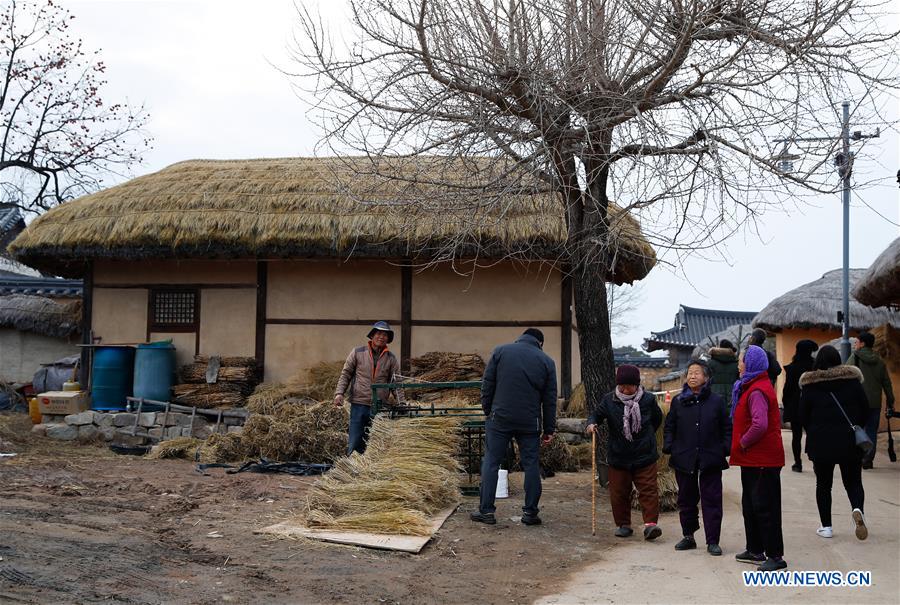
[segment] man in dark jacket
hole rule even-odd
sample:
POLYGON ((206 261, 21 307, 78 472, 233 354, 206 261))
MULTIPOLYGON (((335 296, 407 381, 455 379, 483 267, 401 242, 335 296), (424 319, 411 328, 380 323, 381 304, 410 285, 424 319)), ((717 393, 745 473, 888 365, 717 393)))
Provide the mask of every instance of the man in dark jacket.
POLYGON ((754 329, 749 340, 749 345, 754 345, 764 349, 768 360, 768 376, 770 381, 773 386, 776 384, 777 378, 782 372, 782 368, 775 355, 764 348, 764 344, 767 338, 767 333, 762 329, 758 328, 754 329))
POLYGON ((726 406, 730 407, 731 392, 734 384, 739 379, 737 350, 729 340, 723 338, 717 347, 710 348, 708 352, 709 357, 708 366, 710 373, 709 389, 722 399, 726 406))
POLYGON ((616 390, 605 395, 595 407, 588 421, 587 433, 595 432, 600 421, 606 421, 609 429, 608 461, 609 465, 609 490, 612 512, 617 528, 614 534, 618 537, 628 537, 634 533, 631 527, 631 498, 632 484, 637 489, 644 522, 644 539, 653 540, 660 536, 662 532, 658 526, 659 504, 657 481, 657 466, 658 454, 655 434, 662 421, 662 412, 653 394, 644 391, 640 384, 640 373, 638 367, 631 365, 621 365, 616 372, 616 390))
POLYGON ((482 462, 479 511, 470 514, 473 521, 495 525, 495 500, 500 462, 504 458, 511 439, 516 439, 524 472, 525 504, 521 521, 527 525, 541 524, 538 506, 541 494, 539 451, 541 442, 549 443, 556 430, 556 411, 557 385, 555 362, 542 351, 544 339, 541 330, 529 328, 513 343, 502 345, 494 350, 485 370, 481 392, 482 407, 486 416, 485 429, 485 450, 482 462))
POLYGON ((877 447, 877 432, 880 420, 882 407, 882 391, 886 400, 886 410, 893 412, 895 400, 891 380, 883 360, 874 350, 875 338, 873 334, 864 332, 859 335, 856 349, 847 361, 847 365, 855 366, 861 371, 863 378, 862 385, 865 391, 868 404, 868 414, 864 428, 871 441, 875 445, 863 459, 863 469, 872 469, 874 457, 877 447))

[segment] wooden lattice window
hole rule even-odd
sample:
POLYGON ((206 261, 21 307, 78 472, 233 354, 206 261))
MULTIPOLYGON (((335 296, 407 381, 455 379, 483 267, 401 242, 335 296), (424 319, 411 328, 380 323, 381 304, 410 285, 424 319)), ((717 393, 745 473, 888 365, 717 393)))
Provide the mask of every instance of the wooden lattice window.
POLYGON ((150 331, 156 332, 177 331, 196 331, 199 320, 199 298, 197 290, 187 289, 160 289, 151 291, 150 300, 150 331))

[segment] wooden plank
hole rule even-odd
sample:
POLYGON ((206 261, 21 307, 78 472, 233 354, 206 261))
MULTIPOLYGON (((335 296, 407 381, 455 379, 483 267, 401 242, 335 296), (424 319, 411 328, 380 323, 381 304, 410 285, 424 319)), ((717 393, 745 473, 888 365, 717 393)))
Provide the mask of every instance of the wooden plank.
MULTIPOLYGON (((82 297, 81 339, 83 344, 89 345, 93 344, 92 319, 93 289, 94 266, 92 261, 87 261, 83 278, 82 297)), ((92 352, 89 347, 81 348, 81 357, 78 380, 84 389, 90 389, 92 352)))
POLYGON ((437 513, 432 522, 430 535, 426 536, 395 535, 355 532, 347 532, 312 529, 300 524, 289 522, 284 522, 257 530, 253 533, 274 535, 282 537, 303 537, 333 543, 385 550, 397 551, 418 554, 456 509, 458 504, 437 513))
POLYGON ((561 397, 568 400, 571 395, 572 385, 572 317, 573 283, 567 267, 563 271, 561 290, 561 317, 562 321, 561 332, 561 397))
POLYGON ((101 283, 94 284, 94 288, 117 289, 178 289, 182 288, 187 289, 255 289, 257 284, 231 283, 150 283, 143 282, 121 283, 101 283))
POLYGON ((264 381, 265 363, 266 333, 267 313, 267 299, 268 265, 266 261, 257 261, 257 287, 256 310, 255 356, 257 364, 260 381, 264 381))

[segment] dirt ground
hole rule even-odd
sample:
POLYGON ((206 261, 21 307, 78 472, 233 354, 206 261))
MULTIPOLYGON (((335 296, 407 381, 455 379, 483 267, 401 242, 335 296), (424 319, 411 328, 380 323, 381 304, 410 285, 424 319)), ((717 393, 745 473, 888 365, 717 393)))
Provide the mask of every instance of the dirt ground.
MULTIPOLYGON (((101 446, 71 444, 30 436, 30 422, 26 415, 0 416, 0 441, 18 456, 0 459, 0 603, 112 602, 131 603, 333 603, 529 602, 562 589, 571 574, 603 558, 610 541, 599 539, 611 530, 608 515, 598 515, 598 538, 590 536, 590 473, 567 473, 545 480, 542 501, 543 526, 526 527, 517 522, 522 496, 520 472, 510 476, 511 498, 498 502, 498 525, 490 527, 468 521, 468 513, 477 507, 476 499, 467 497, 420 555, 412 555, 256 535, 252 531, 293 516, 313 478, 245 473, 229 475, 218 469, 201 476, 188 461, 151 460, 114 454, 101 446)), ((609 507, 599 490, 598 512, 609 507)))

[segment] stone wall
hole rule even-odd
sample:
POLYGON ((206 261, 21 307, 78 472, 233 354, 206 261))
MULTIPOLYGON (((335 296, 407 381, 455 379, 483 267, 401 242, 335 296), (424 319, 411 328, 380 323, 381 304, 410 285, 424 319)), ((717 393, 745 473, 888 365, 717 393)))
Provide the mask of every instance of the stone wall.
POLYGON ((233 433, 242 431, 244 419, 237 417, 223 417, 218 427, 215 422, 199 415, 192 418, 190 414, 171 412, 143 412, 139 414, 128 412, 103 412, 90 410, 77 414, 65 415, 43 415, 41 423, 34 426, 32 431, 50 438, 64 440, 95 441, 99 440, 122 445, 141 445, 179 437, 192 437, 204 439, 215 433, 233 433))

